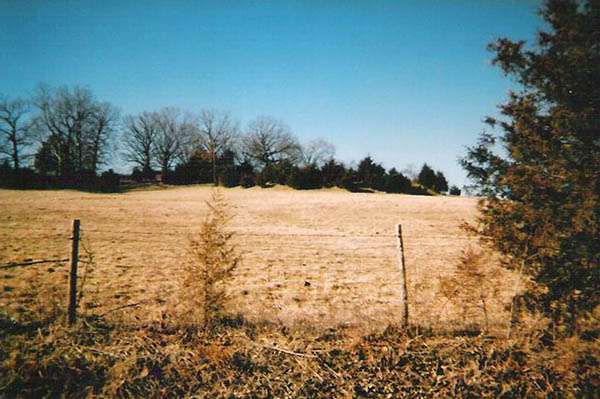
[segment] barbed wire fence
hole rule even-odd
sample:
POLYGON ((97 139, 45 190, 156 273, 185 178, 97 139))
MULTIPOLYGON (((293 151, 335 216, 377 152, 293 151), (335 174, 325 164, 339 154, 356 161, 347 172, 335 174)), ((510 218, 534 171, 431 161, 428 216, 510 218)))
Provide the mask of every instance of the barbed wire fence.
MULTIPOLYGON (((236 238, 245 240, 243 258, 250 268, 262 262, 267 282, 272 286, 283 283, 271 270, 275 262, 305 265, 327 259, 335 259, 341 262, 354 258, 359 258, 361 262, 385 262, 390 263, 397 262, 397 276, 389 276, 383 283, 390 284, 399 282, 397 295, 402 298, 399 311, 403 316, 402 324, 406 327, 408 323, 409 302, 406 273, 411 273, 410 265, 406 268, 402 239, 420 246, 425 242, 432 243, 439 239, 446 239, 450 236, 446 234, 425 237, 407 235, 398 228, 397 233, 378 233, 366 234, 356 233, 280 232, 233 231, 236 238), (344 247, 339 244, 348 238, 354 241, 344 247)), ((181 247, 164 238, 178 239, 183 242, 198 231, 181 228, 167 231, 123 230, 100 228, 87 229, 82 225, 79 240, 82 248, 81 255, 78 260, 83 264, 80 281, 74 294, 69 293, 68 298, 77 298, 69 303, 69 309, 80 304, 91 272, 97 265, 97 258, 91 243, 97 241, 101 235, 103 241, 110 240, 118 245, 139 244, 148 244, 163 251, 181 247)), ((22 267, 27 267, 52 263, 64 266, 70 260, 62 255, 58 254, 50 259, 28 259, 20 262, 1 262, 0 271, 22 267)), ((101 317, 124 309, 141 307, 156 300, 155 297, 118 304, 109 304, 99 307, 95 314, 101 317)), ((382 285, 382 279, 346 276, 348 273, 340 273, 347 277, 330 282, 330 287, 347 287, 365 285, 382 285)), ((35 231, 50 236, 54 239, 72 239, 62 229, 47 227, 10 226, 3 229, 27 232, 35 231)), ((111 262, 112 267, 129 269, 140 267, 139 262, 111 262)), ((161 292, 161 296, 176 292, 179 288, 172 288, 161 292)), ((303 284, 315 284, 307 279, 303 284)))

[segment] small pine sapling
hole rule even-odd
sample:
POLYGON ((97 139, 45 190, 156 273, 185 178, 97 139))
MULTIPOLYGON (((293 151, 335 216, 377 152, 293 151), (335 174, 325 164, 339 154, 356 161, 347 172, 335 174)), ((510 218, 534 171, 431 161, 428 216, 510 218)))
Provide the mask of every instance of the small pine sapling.
POLYGON ((190 246, 195 260, 187 264, 184 283, 184 291, 194 303, 200 307, 205 328, 212 326, 223 310, 227 299, 226 284, 231 278, 240 260, 236 247, 232 244, 233 233, 225 227, 231 218, 227 204, 219 191, 215 189, 210 200, 206 202, 210 211, 201 225, 199 234, 195 237, 190 238, 190 246))

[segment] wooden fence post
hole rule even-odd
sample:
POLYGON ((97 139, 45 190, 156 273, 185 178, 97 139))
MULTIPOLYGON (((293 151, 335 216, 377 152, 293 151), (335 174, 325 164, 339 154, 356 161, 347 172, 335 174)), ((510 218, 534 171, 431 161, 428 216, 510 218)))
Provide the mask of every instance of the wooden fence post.
POLYGON ((406 271, 404 255, 404 248, 403 244, 401 224, 398 224, 397 229, 398 241, 399 249, 398 258, 402 276, 402 285, 403 311, 403 320, 402 325, 404 329, 408 329, 408 319, 409 315, 408 302, 407 281, 406 276, 406 271))
POLYGON ((72 326, 76 323, 77 315, 77 277, 78 251, 80 232, 80 220, 74 219, 72 222, 72 228, 70 260, 69 285, 68 304, 68 327, 72 326))

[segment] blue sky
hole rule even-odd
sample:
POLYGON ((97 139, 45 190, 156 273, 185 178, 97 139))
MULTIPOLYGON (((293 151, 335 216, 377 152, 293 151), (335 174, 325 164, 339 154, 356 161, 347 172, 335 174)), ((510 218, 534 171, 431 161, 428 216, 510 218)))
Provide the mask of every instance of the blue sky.
POLYGON ((189 112, 207 108, 228 110, 244 126, 257 115, 270 115, 284 120, 303 143, 321 137, 336 145, 336 158, 346 162, 357 161, 368 154, 388 168, 404 169, 412 164, 417 171, 424 161, 445 173, 452 184, 465 185, 465 173, 456 162, 465 152, 464 147, 473 144, 484 127, 483 116, 497 114, 497 105, 505 100, 511 81, 489 63, 492 56, 484 47, 496 37, 532 40, 541 22, 536 12, 539 1, 206 1, 0 1, 0 93, 12 97, 29 95, 40 81, 55 86, 66 84, 88 86, 100 100, 116 104, 125 115, 172 105, 189 112))

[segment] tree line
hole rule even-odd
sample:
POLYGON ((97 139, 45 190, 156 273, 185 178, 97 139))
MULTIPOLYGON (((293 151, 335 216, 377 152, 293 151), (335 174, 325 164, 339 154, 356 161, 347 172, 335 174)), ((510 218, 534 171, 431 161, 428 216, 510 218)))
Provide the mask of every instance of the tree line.
POLYGON ((118 108, 107 102, 99 101, 88 88, 64 86, 56 89, 41 84, 29 100, 0 97, 0 152, 3 156, 0 172, 1 185, 11 187, 59 187, 117 189, 122 177, 110 170, 99 174, 100 169, 118 157, 133 167, 128 180, 139 182, 160 180, 170 184, 189 184, 208 183, 243 187, 285 184, 298 189, 308 189, 337 186, 352 190, 368 189, 399 193, 449 192, 458 196, 460 190, 456 187, 449 188, 444 174, 424 164, 418 176, 405 176, 394 168, 387 170, 368 155, 352 168, 334 159, 335 146, 322 138, 302 144, 283 121, 269 116, 256 116, 243 130, 227 111, 203 110, 196 113, 185 113, 173 107, 121 116, 118 108))

